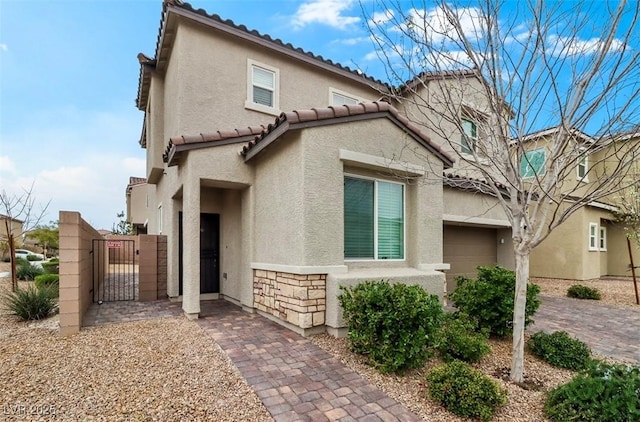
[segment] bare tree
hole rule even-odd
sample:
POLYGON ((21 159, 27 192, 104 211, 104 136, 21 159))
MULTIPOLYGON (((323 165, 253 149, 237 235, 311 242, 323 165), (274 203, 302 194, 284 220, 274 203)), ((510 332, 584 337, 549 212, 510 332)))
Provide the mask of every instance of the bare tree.
POLYGON ((36 200, 33 194, 34 183, 32 185, 18 194, 9 194, 3 189, 0 195, 0 212, 6 216, 5 220, 5 227, 8 239, 9 252, 11 259, 11 275, 12 291, 17 290, 17 284, 15 254, 16 247, 15 238, 20 237, 37 227, 40 223, 50 203, 50 201, 44 206, 36 209, 36 200), (21 230, 16 234, 17 220, 22 222, 21 230))
POLYGON ((390 99, 448 151, 457 155, 456 173, 468 176, 478 189, 493 194, 504 210, 512 228, 512 238, 516 264, 516 284, 511 378, 519 383, 523 380, 524 322, 530 251, 577 210, 595 201, 603 201, 626 187, 625 174, 640 155, 636 137, 619 135, 633 132, 640 121, 638 90, 640 78, 640 52, 638 39, 640 6, 637 2, 567 2, 479 0, 473 5, 458 6, 444 0, 407 2, 394 0, 360 3, 379 58, 384 65, 388 81, 401 88, 392 93, 390 99), (576 180, 576 172, 582 172, 582 180, 576 180))

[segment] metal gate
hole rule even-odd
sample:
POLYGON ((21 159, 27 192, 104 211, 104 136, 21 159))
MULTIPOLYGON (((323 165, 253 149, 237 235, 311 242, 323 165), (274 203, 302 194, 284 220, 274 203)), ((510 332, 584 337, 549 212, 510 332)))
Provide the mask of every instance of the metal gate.
POLYGON ((122 240, 92 239, 92 263, 93 285, 92 290, 93 302, 101 303, 105 302, 138 300, 138 275, 136 269, 136 252, 134 240, 122 240))

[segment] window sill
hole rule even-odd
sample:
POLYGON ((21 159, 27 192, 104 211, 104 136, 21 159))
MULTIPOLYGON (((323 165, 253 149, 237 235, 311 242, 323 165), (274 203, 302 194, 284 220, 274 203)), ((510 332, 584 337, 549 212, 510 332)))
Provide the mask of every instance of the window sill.
POLYGON ((257 104, 246 100, 244 106, 246 110, 247 109, 274 116, 278 117, 281 113, 281 111, 275 108, 266 106, 261 104, 257 104))
POLYGON ((589 181, 587 177, 583 177, 583 178, 578 177, 577 180, 579 182, 584 183, 588 183, 589 181))

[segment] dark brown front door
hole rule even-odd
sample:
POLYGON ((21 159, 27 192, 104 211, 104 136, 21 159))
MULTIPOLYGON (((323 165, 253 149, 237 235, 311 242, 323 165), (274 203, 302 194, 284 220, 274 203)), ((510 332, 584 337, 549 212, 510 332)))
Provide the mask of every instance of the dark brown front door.
MULTIPOLYGON (((219 214, 201 213, 200 218, 200 293, 220 293, 219 262, 220 218, 219 214)), ((178 218, 179 240, 179 294, 183 295, 183 242, 190 241, 189 239, 185 239, 183 235, 182 212, 179 212, 178 218)))

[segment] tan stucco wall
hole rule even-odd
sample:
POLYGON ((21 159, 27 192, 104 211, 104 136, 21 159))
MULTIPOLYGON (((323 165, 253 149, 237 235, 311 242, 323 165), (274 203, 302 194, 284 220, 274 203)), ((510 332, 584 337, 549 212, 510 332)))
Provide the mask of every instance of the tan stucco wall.
POLYGON ((280 85, 279 103, 281 111, 327 106, 329 99, 329 87, 336 88, 362 98, 377 100, 380 96, 374 89, 328 72, 297 62, 281 54, 223 34, 212 35, 211 30, 185 20, 185 25, 178 26, 169 66, 167 70, 165 97, 173 100, 166 103, 165 122, 165 140, 170 136, 204 133, 220 129, 231 129, 272 122, 276 116, 246 109, 244 105, 247 95, 247 60, 250 59, 278 69, 280 85))
MULTIPOLYGON (((601 209, 590 207, 586 207, 577 211, 566 221, 556 228, 542 243, 535 247, 531 254, 530 265, 530 273, 532 277, 543 277, 564 279, 588 280, 597 278, 608 273, 608 260, 611 252, 608 246, 607 251, 590 251, 588 246, 589 238, 589 223, 595 223, 600 224, 601 220, 608 220, 612 218, 609 212, 601 209)), ((607 236, 609 239, 609 229, 611 225, 607 224, 607 236)))
MULTIPOLYGON (((608 235, 608 275, 617 276, 631 276, 629 252, 624 230, 621 225, 613 224, 607 225, 608 235)), ((640 245, 632 241, 631 246, 632 253, 635 266, 640 266, 640 245)), ((640 277, 640 268, 636 268, 636 275, 640 277)))
POLYGON ((151 200, 148 196, 152 186, 145 183, 131 186, 130 191, 127 196, 127 221, 133 224, 144 224, 149 218, 149 210, 147 207, 147 203, 152 204, 151 200))
POLYGON ((444 220, 461 223, 484 225, 493 227, 509 228, 510 224, 502 206, 496 198, 488 195, 445 186, 443 191, 444 199, 444 220), (448 219, 447 216, 454 217, 448 219))

